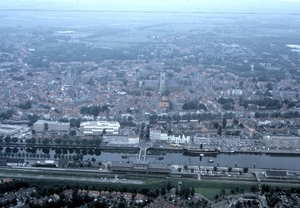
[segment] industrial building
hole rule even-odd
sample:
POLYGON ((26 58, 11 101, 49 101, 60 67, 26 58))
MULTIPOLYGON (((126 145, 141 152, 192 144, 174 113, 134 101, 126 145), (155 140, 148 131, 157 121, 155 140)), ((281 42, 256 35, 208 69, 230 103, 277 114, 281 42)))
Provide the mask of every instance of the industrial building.
POLYGON ((140 173, 159 174, 170 174, 171 172, 171 168, 170 164, 156 163, 135 163, 129 162, 131 163, 125 162, 114 162, 114 161, 109 165, 109 169, 113 172, 123 172, 140 173))
POLYGON ((56 122, 43 120, 39 120, 33 124, 33 128, 36 132, 40 133, 44 132, 48 130, 49 131, 69 131, 70 127, 70 123, 66 123, 56 122))
POLYGON ((14 125, 0 124, 0 135, 8 136, 12 136, 16 134, 27 132, 31 129, 29 128, 24 126, 14 125))
POLYGON ((266 178, 270 178, 283 179, 287 178, 287 171, 281 170, 267 170, 265 173, 266 178))

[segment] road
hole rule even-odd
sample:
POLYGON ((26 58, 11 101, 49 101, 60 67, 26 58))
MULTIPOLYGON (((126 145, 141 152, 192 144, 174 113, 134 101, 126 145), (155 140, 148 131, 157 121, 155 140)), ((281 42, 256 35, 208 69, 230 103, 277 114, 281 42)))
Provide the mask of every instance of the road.
POLYGON ((96 177, 91 177, 92 176, 88 175, 90 177, 73 176, 68 175, 66 176, 60 175, 62 176, 56 175, 44 175, 43 176, 42 171, 40 175, 36 174, 31 174, 30 172, 26 173, 14 173, 10 172, 9 174, 0 172, 0 177, 3 178, 8 178, 6 177, 15 178, 26 178, 33 179, 31 178, 38 179, 42 179, 57 180, 79 181, 86 182, 105 183, 112 183, 131 184, 144 184, 144 182, 139 180, 132 180, 111 178, 107 178, 101 177, 102 178, 96 177))

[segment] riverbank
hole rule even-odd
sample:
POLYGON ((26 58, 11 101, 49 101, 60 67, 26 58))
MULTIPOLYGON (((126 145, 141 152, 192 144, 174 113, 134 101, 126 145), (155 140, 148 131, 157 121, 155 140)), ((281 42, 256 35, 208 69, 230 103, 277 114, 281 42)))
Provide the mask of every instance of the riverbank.
POLYGON ((260 155, 264 154, 267 155, 271 155, 294 156, 299 156, 300 158, 300 152, 296 150, 262 150, 264 151, 250 150, 252 151, 248 150, 250 151, 233 151, 229 152, 225 151, 219 151, 219 153, 226 154, 255 154, 260 155))
MULTIPOLYGON (((80 145, 74 144, 70 145, 60 144, 43 144, 39 143, 35 144, 24 144, 16 143, 14 144, 1 144, 0 147, 2 147, 2 151, 8 147, 12 149, 17 148, 21 150, 28 148, 32 148, 41 149, 45 148, 48 149, 75 149, 73 150, 80 149, 96 149, 105 152, 111 152, 135 154, 139 152, 141 148, 137 145, 110 145, 106 144, 94 145, 80 145)), ((280 156, 289 157, 287 156, 296 157, 300 157, 300 151, 296 149, 291 150, 269 149, 264 149, 260 150, 246 150, 226 151, 218 150, 218 154, 248 154, 263 155, 280 156)), ((183 146, 171 146, 167 143, 168 144, 159 144, 151 145, 147 150, 147 155, 158 155, 170 153, 183 153, 183 146)), ((199 155, 195 154, 191 156, 201 156, 199 155)))

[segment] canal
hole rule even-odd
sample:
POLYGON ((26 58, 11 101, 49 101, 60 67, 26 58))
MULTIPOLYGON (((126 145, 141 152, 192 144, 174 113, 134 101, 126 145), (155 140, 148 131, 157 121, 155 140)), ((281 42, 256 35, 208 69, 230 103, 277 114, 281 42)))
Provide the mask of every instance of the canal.
MULTIPOLYGON (((221 153, 214 157, 204 156, 205 157, 183 155, 182 153, 176 152, 158 151, 153 154, 147 155, 146 161, 151 162, 185 165, 190 165, 203 166, 207 165, 214 166, 237 167, 241 168, 245 167, 252 168, 283 169, 296 170, 300 170, 300 156, 269 155, 263 154, 245 154, 239 153, 223 154, 221 153)), ((124 150, 108 151, 104 151, 97 148, 93 148, 82 150, 78 148, 67 149, 51 148, 25 148, 20 149, 11 147, 7 148, 2 146, 0 153, 0 157, 7 157, 37 159, 56 159, 63 158, 67 159, 75 155, 81 154, 84 160, 94 158, 98 161, 137 161, 138 157, 138 151, 130 151, 130 154, 124 150)))

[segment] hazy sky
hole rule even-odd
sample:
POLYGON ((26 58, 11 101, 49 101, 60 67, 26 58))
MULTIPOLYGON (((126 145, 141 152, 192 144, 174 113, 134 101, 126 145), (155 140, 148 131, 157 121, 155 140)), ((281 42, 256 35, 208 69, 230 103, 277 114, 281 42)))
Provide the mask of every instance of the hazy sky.
POLYGON ((159 12, 163 11, 170 12, 244 12, 270 12, 275 13, 279 12, 286 13, 296 13, 300 12, 300 0, 148 0, 76 0, 14 0, 10 1, 0 1, 0 8, 5 9, 43 9, 57 10, 55 9, 63 10, 65 9, 70 10, 89 10, 112 11, 148 11, 159 12))

